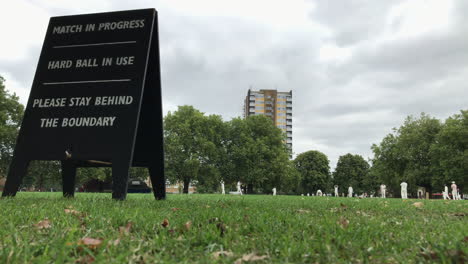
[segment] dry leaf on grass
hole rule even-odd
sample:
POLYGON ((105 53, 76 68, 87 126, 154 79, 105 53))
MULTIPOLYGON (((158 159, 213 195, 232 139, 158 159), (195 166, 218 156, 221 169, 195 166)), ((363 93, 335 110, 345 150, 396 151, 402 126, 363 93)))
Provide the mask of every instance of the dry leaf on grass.
POLYGON ((168 219, 164 219, 162 223, 161 224, 165 229, 168 225, 169 227, 169 223, 168 219))
POLYGON ((242 258, 237 259, 234 263, 237 264, 241 264, 243 262, 251 262, 256 261, 263 260, 269 257, 265 255, 261 256, 258 256, 258 255, 254 253, 250 253, 250 254, 243 255, 242 258))
POLYGON ((233 252, 229 251, 215 251, 217 252, 213 252, 212 255, 214 259, 218 259, 222 256, 228 257, 232 257, 234 255, 233 252))
POLYGON ((300 209, 296 211, 297 213, 301 214, 310 213, 310 210, 302 209, 300 209))
POLYGON ((81 238, 78 242, 78 245, 82 245, 87 247, 90 249, 95 249, 99 247, 102 244, 103 240, 104 239, 98 238, 98 239, 86 237, 82 239, 81 238))
MULTIPOLYGON (((467 263, 468 259, 466 254, 461 250, 451 249, 453 250, 447 250, 444 252, 442 252, 442 256, 443 255, 449 256, 453 263, 467 263)), ((440 261, 440 255, 435 252, 431 250, 427 251, 422 251, 420 254, 423 258, 430 261, 434 261, 435 260, 440 261)))
POLYGON ((74 215, 79 216, 82 214, 80 212, 73 209, 64 209, 65 213, 74 215))
POLYGON ((220 222, 216 224, 216 226, 219 230, 220 232, 220 236, 223 237, 225 232, 226 232, 226 226, 221 222, 220 222))
POLYGON ((184 225, 184 226, 187 231, 191 229, 192 223, 191 221, 187 221, 184 225))
POLYGON ((171 208, 172 211, 175 212, 179 210, 181 210, 181 208, 171 208))
POLYGON ((87 256, 83 256, 76 260, 76 263, 82 264, 86 264, 93 263, 95 261, 94 257, 90 255, 85 255, 87 256))
POLYGON ((437 254, 435 252, 431 251, 423 251, 425 252, 421 252, 420 255, 421 256, 425 259, 428 260, 435 260, 439 258, 437 254))
POLYGON ((340 207, 344 210, 348 209, 348 206, 342 203, 340 203, 340 207))
POLYGON ((210 223, 218 222, 219 220, 219 218, 215 217, 210 219, 207 221, 210 223))
POLYGON ((453 250, 449 250, 446 252, 454 261, 455 259, 455 263, 467 263, 468 261, 468 257, 464 251, 460 250, 452 249, 453 250))
POLYGON ((342 228, 346 229, 347 228, 349 224, 349 220, 345 219, 347 218, 341 217, 340 216, 340 220, 337 222, 342 228))
POLYGON ((358 211, 360 210, 356 211, 356 214, 359 215, 365 216, 369 216, 370 215, 363 211, 358 211))
POLYGON ((454 213, 451 215, 459 217, 463 217, 468 215, 467 213, 454 213))
POLYGON ((129 234, 133 224, 132 222, 128 222, 124 228, 124 226, 120 226, 119 228, 119 232, 121 235, 125 235, 129 234))
POLYGON ((423 207, 424 204, 421 202, 416 202, 411 205, 416 206, 414 207, 419 208, 423 207))
POLYGON ((41 221, 40 221, 36 224, 34 224, 35 227, 40 230, 43 229, 47 229, 51 228, 51 224, 50 220, 46 219, 41 221))
POLYGON ((119 243, 120 245, 120 239, 115 239, 117 240, 112 240, 108 241, 108 245, 117 246, 119 243))

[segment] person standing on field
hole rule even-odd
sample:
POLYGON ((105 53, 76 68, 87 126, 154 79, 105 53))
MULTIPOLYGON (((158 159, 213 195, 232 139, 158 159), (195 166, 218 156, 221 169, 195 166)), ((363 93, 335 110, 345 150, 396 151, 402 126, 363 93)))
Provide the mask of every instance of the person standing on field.
POLYGON ((449 193, 448 186, 446 185, 444 185, 443 198, 445 200, 451 200, 450 196, 447 194, 449 193))
POLYGON ((458 196, 457 185, 456 186, 455 181, 452 181, 451 187, 452 191, 452 199, 454 200, 458 200, 458 196))
POLYGON ((335 197, 338 197, 339 196, 338 189, 338 185, 335 185, 334 187, 335 197))
POLYGON ((225 194, 225 190, 224 181, 222 181, 220 182, 221 186, 221 191, 223 195, 225 194))
POLYGON ((407 194, 407 183, 405 182, 403 182, 400 184, 401 188, 401 195, 402 199, 408 199, 407 194))
POLYGON ((237 183, 237 190, 238 194, 242 195, 241 183, 239 180, 237 183))
POLYGON ((349 185, 348 192, 348 197, 352 198, 353 196, 353 188, 350 186, 349 185))
POLYGON ((383 184, 380 186, 381 196, 382 198, 386 198, 386 186, 387 185, 383 184))

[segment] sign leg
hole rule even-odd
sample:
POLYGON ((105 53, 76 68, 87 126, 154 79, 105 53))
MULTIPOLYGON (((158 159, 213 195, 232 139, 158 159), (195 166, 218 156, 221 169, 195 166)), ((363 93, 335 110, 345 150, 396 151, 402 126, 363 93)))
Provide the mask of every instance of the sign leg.
POLYGON ((63 196, 66 197, 70 197, 68 198, 74 197, 75 190, 75 186, 76 172, 77 168, 73 161, 69 160, 62 160, 61 163, 62 176, 63 192, 63 196))
POLYGON ((27 160, 17 157, 14 156, 10 166, 6 181, 4 190, 2 194, 2 197, 7 197, 9 196, 14 197, 16 194, 18 190, 23 178, 26 174, 29 163, 29 160, 27 160))
POLYGON ((126 198, 128 186, 130 163, 128 160, 124 161, 119 160, 121 161, 113 161, 112 168, 112 178, 113 182, 112 187, 113 191, 112 194, 112 198, 116 200, 125 200, 126 198))
POLYGON ((150 166, 149 169, 148 167, 151 180, 153 191, 154 197, 155 195, 156 200, 162 200, 166 198, 166 190, 164 172, 164 168, 161 166, 150 166))

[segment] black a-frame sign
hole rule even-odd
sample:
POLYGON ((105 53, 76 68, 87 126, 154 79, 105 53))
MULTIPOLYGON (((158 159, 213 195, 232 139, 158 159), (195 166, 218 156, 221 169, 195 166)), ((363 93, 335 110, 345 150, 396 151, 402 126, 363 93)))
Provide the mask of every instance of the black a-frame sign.
POLYGON ((74 196, 76 168, 86 166, 111 166, 113 181, 112 198, 122 200, 126 198, 130 166, 148 167, 156 199, 165 199, 165 189, 162 114, 159 48, 157 13, 155 9, 138 10, 57 17, 51 17, 13 157, 2 196, 15 196, 31 160, 60 160, 62 164, 63 190, 65 196, 74 196))

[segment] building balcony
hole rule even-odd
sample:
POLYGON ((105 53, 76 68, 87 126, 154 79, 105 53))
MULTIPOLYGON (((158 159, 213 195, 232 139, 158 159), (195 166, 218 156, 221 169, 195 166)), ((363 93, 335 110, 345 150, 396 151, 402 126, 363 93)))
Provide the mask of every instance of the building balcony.
POLYGON ((289 109, 289 107, 286 111, 287 114, 292 114, 292 109, 289 109))
POLYGON ((292 126, 292 122, 288 121, 287 120, 286 124, 292 126))
POLYGON ((292 108, 292 104, 290 103, 289 103, 285 106, 292 108))

